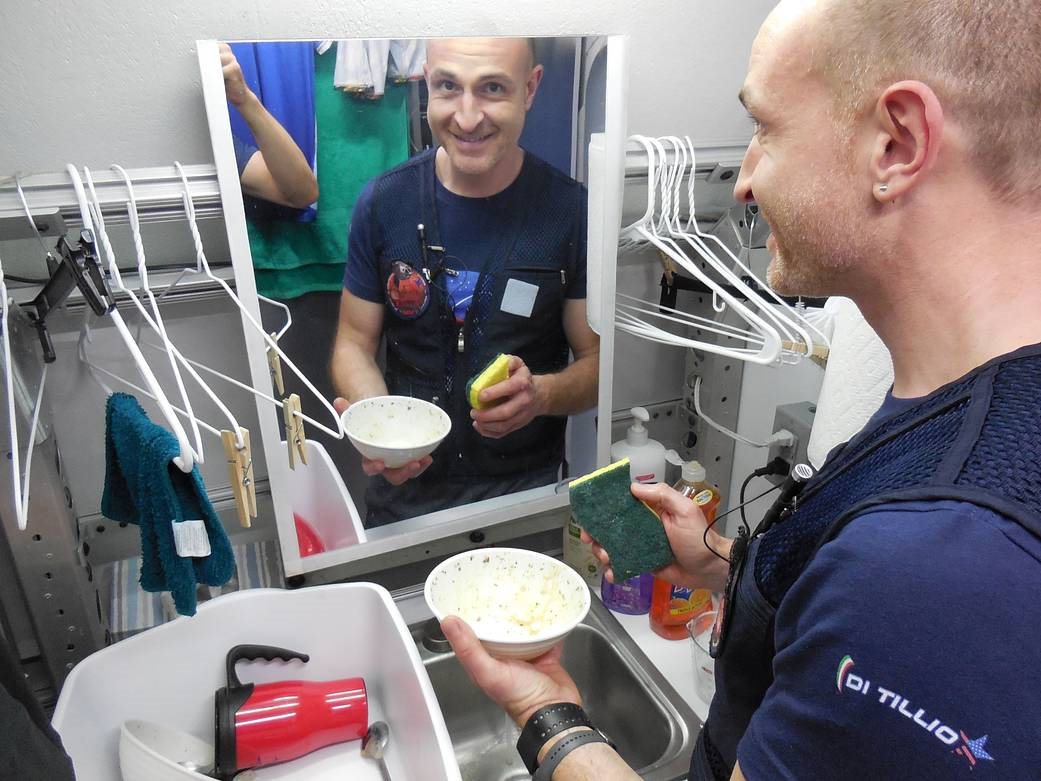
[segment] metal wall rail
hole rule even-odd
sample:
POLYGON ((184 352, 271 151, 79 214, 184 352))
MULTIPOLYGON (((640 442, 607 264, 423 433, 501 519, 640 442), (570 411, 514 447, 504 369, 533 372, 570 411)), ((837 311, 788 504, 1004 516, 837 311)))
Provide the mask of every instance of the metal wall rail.
MULTIPOLYGON (((183 220, 185 216, 182 196, 184 189, 182 181, 173 164, 166 166, 126 169, 133 183, 140 221, 144 223, 183 220)), ((18 177, 22 190, 37 221, 43 220, 49 229, 45 235, 56 235, 54 224, 48 224, 48 218, 59 215, 65 227, 78 227, 82 224, 77 199, 69 176, 64 171, 59 173, 34 174, 18 177)), ((223 216, 220 194, 214 164, 183 165, 188 181, 188 188, 198 218, 214 218, 223 216)), ((127 224, 127 191, 122 177, 107 166, 90 169, 106 224, 127 224)), ((32 237, 13 175, 0 177, 0 241, 32 237)))

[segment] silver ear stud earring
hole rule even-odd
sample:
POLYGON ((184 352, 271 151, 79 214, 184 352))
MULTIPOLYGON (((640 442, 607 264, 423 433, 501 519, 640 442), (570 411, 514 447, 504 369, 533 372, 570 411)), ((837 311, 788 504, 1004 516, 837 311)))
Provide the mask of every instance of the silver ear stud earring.
POLYGON ((889 189, 889 185, 884 183, 879 185, 878 189, 880 193, 884 193, 888 192, 889 189))

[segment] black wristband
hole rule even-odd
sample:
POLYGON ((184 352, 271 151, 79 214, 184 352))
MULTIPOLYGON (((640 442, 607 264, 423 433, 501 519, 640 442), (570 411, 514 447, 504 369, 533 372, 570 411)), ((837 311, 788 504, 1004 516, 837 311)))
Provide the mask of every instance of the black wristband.
POLYGON ((533 781, 551 781, 553 773, 565 757, 573 750, 583 745, 591 743, 607 743, 605 737, 594 729, 568 735, 555 744, 537 769, 533 777, 533 781))
POLYGON ((538 763, 538 754, 548 739, 564 730, 580 726, 593 727, 582 707, 572 703, 561 702, 540 708, 528 719, 521 732, 516 747, 529 773, 534 773, 538 763))

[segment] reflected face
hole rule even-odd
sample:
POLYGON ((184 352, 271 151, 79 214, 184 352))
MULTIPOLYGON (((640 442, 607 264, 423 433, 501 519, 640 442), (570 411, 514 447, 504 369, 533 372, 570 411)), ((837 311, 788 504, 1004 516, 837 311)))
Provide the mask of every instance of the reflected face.
POLYGON ((434 40, 429 42, 425 70, 429 93, 428 120, 433 135, 444 149, 455 172, 468 176, 492 175, 498 168, 509 164, 511 156, 519 153, 518 141, 524 126, 525 114, 532 105, 542 74, 541 66, 534 66, 526 39, 497 39, 475 38, 434 40))
POLYGON ((866 238, 871 188, 857 176, 851 131, 832 112, 833 101, 825 84, 809 71, 809 47, 812 36, 812 13, 792 13, 789 3, 768 19, 755 43, 741 98, 755 124, 755 134, 747 151, 734 195, 739 202, 756 202, 774 232, 767 245, 772 257, 767 276, 771 287, 781 294, 822 296, 838 294, 849 286, 845 276, 859 261, 866 238))

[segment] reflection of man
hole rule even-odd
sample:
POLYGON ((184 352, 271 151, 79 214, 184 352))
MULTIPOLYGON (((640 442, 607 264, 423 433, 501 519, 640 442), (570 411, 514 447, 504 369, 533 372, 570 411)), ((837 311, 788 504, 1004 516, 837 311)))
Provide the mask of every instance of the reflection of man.
POLYGON ((233 136, 242 189, 248 195, 282 205, 298 208, 306 208, 318 199, 318 185, 307 159, 291 136, 263 105, 244 80, 241 67, 228 44, 220 42, 219 49, 227 99, 239 112, 249 127, 257 143, 257 148, 233 136))
MULTIPOLYGON (((757 201, 774 230, 770 281, 781 293, 852 296, 893 355, 896 382, 881 409, 860 434, 831 456, 788 513, 746 547, 709 532, 705 540, 730 561, 736 587, 728 590, 714 700, 691 767, 690 779, 876 779, 1037 778, 1040 765, 1041 673, 1035 663, 1041 641, 1041 422, 1041 275, 1037 274, 1041 224, 1041 150, 1036 139, 1036 95, 1041 94, 1041 3, 982 3, 961 0, 784 0, 756 38, 742 99, 758 125, 734 193, 740 202, 757 201)), ((446 619, 444 629, 468 672, 520 725, 544 706, 579 697, 559 662, 559 649, 531 663, 492 660, 459 619, 446 619)), ((659 574, 675 582, 722 587, 727 567, 701 544, 706 524, 695 506, 665 486, 637 486, 633 494, 659 508, 678 561, 659 574)), ((636 778, 616 753, 584 727, 553 736, 539 781, 636 778)))
POLYGON ((373 476, 367 496, 370 524, 381 524, 454 505, 555 482, 562 459, 566 417, 595 404, 598 366, 598 339, 586 324, 585 193, 579 185, 518 146, 527 110, 531 107, 543 73, 526 39, 460 39, 429 42, 425 73, 429 92, 428 120, 440 148, 423 153, 368 183, 353 212, 339 326, 331 369, 335 385, 347 403, 389 392, 431 400, 451 414, 452 433, 432 455, 393 470, 378 462, 364 461, 365 472, 373 476), (511 355, 509 379, 482 391, 482 401, 500 401, 498 405, 472 414, 465 393, 466 383, 499 353, 511 355), (387 343, 386 377, 377 368, 376 353, 382 336, 387 343))

